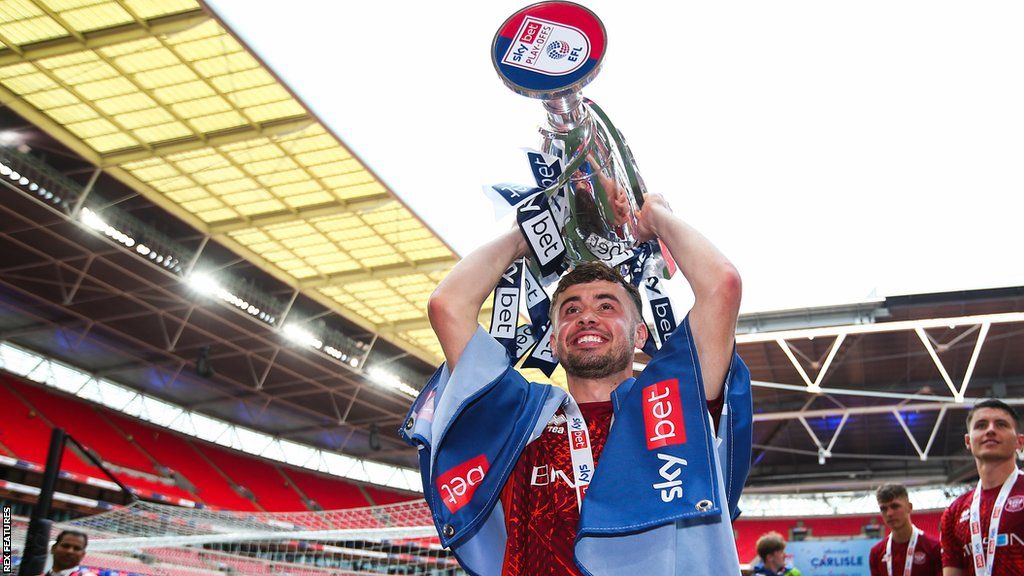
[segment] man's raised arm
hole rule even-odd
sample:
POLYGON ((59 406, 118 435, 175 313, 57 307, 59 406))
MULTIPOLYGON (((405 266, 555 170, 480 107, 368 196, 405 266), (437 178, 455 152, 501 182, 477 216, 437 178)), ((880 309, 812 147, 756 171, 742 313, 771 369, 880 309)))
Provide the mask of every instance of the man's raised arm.
POLYGON ((528 247, 518 228, 514 228, 479 248, 457 263, 446 277, 440 282, 428 301, 428 317, 441 346, 450 371, 454 369, 463 351, 477 329, 480 310, 504 272, 513 261, 525 255, 528 247))
POLYGON ((709 400, 720 396, 733 354, 735 331, 742 291, 739 273, 729 260, 706 238, 682 220, 673 214, 664 198, 656 194, 647 194, 640 213, 638 235, 642 239, 659 238, 666 246, 693 290, 695 297, 695 303, 690 313, 690 322, 699 356, 706 394, 709 400))

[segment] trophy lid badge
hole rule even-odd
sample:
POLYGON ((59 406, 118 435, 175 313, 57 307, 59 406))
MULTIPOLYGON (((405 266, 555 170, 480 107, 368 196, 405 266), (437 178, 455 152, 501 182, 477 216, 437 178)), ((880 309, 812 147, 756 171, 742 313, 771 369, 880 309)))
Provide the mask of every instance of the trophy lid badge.
POLYGON ((504 22, 495 35, 492 46, 492 61, 503 82, 516 93, 533 98, 550 99, 576 93, 596 77, 605 52, 607 40, 604 26, 598 17, 588 9, 572 2, 550 1, 531 5, 515 13, 504 22))

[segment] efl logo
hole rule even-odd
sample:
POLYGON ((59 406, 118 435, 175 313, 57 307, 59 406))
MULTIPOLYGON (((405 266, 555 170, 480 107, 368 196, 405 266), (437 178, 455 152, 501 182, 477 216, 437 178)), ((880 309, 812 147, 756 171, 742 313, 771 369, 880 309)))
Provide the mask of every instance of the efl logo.
POLYGON ((475 490, 483 480, 489 468, 489 464, 485 455, 481 454, 447 471, 437 479, 436 484, 444 503, 451 513, 454 513, 469 503, 475 490))
POLYGON ((585 432, 580 430, 574 430, 570 432, 572 443, 572 447, 574 450, 578 450, 587 448, 588 444, 587 436, 585 432))
POLYGON ((669 379, 646 387, 643 392, 644 404, 644 415, 646 434, 647 449, 651 450, 667 446, 686 443, 686 435, 682 404, 679 393, 679 386, 678 379, 669 379))

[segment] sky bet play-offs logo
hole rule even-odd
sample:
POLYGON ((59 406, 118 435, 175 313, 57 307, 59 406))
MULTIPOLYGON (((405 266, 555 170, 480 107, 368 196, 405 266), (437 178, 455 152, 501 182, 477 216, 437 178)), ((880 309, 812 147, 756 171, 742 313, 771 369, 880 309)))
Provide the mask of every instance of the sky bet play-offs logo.
POLYGON ((551 76, 563 76, 578 70, 590 57, 590 41, 582 31, 575 27, 546 20, 533 16, 527 16, 523 21, 513 41, 509 46, 501 62, 505 64, 551 76))

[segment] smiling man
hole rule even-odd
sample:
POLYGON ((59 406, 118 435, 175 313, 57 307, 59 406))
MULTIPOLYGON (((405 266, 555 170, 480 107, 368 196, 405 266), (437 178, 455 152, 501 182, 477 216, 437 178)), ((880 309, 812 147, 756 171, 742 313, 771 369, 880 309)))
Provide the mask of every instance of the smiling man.
POLYGON ((734 335, 741 291, 738 271, 708 240, 672 213, 662 197, 648 194, 638 217, 639 240, 660 239, 678 263, 696 298, 692 310, 638 378, 633 378, 633 354, 648 338, 639 292, 616 271, 600 263, 583 263, 563 277, 550 302, 550 347, 566 371, 568 394, 554 387, 528 383, 510 367, 504 348, 477 324, 481 307, 505 270, 528 251, 519 230, 511 230, 462 259, 439 285, 428 303, 429 317, 447 360, 413 405, 403 434, 419 447, 425 494, 442 540, 471 574, 540 576, 574 574, 739 574, 739 567, 730 520, 749 465, 750 424, 749 373, 734 352, 734 335))
POLYGON ((876 544, 870 551, 869 558, 871 576, 938 576, 942 575, 941 550, 939 542, 915 526, 911 519, 912 506, 906 487, 899 484, 886 484, 877 489, 876 496, 883 522, 890 530, 889 535, 876 544))
POLYGON ((997 399, 988 399, 975 404, 968 415, 965 445, 975 459, 979 480, 977 488, 958 497, 943 514, 941 525, 943 576, 1013 576, 1024 573, 1024 482, 1016 463, 1018 451, 1024 449, 1024 436, 1020 432, 1020 420, 1013 407, 997 399))
POLYGON ((59 533, 55 542, 51 548, 52 560, 52 566, 45 576, 96 576, 93 572, 81 567, 81 563, 84 558, 88 541, 88 537, 84 532, 66 530, 59 533))

